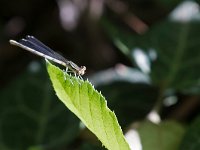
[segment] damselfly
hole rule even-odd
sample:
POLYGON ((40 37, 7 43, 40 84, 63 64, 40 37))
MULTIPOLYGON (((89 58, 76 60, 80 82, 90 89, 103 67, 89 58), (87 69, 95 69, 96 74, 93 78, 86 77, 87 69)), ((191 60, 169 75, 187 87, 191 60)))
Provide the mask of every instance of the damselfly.
POLYGON ((22 48, 35 54, 45 58, 49 60, 53 61, 66 67, 66 72, 69 69, 76 75, 80 76, 85 74, 86 67, 84 66, 79 67, 74 63, 73 62, 68 60, 56 52, 52 50, 52 49, 48 47, 40 41, 33 36, 31 36, 27 35, 26 38, 19 40, 19 42, 12 40, 9 41, 10 43, 11 44, 22 48))

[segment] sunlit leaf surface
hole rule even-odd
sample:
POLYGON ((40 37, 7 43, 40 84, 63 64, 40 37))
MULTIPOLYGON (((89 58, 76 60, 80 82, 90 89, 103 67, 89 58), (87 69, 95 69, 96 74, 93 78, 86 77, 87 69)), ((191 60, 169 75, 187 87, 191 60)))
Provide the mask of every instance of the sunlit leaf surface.
POLYGON ((115 115, 107 106, 105 98, 98 92, 94 88, 89 81, 84 81, 77 78, 64 73, 63 71, 58 68, 47 62, 47 66, 50 77, 57 95, 62 102, 85 124, 87 128, 93 132, 103 144, 107 148, 110 150, 128 150, 130 149, 124 137, 115 115))

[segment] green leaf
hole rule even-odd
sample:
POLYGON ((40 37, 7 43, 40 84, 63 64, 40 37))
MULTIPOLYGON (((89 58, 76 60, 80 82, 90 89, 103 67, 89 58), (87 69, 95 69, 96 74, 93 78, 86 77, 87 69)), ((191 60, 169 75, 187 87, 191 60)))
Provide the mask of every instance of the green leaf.
POLYGON ((200 68, 200 62, 199 64, 200 57, 200 53, 199 49, 200 45, 199 41, 200 35, 198 34, 200 31, 200 22, 198 21, 195 22, 193 21, 185 23, 181 22, 175 22, 166 20, 150 28, 148 32, 143 35, 136 35, 127 31, 128 30, 119 29, 115 26, 110 23, 106 22, 106 27, 108 27, 108 31, 118 48, 130 58, 134 64, 136 64, 140 69, 141 67, 136 61, 136 57, 138 57, 133 54, 138 50, 143 53, 146 57, 150 67, 150 76, 153 84, 162 88, 162 89, 166 89, 170 88, 182 91, 190 90, 199 84, 200 74, 199 70, 196 68, 200 68), (152 58, 152 54, 155 56, 152 58))
POLYGON ((159 124, 155 124, 151 122, 147 121, 145 121, 141 123, 139 128, 138 129, 139 134, 141 139, 143 150, 177 150, 179 146, 184 133, 184 129, 181 125, 176 122, 172 121, 166 121, 162 122, 159 124))
POLYGON ((65 73, 55 66, 47 62, 47 66, 50 77, 57 95, 62 102, 85 124, 87 128, 95 134, 103 144, 104 146, 110 150, 128 150, 130 149, 124 137, 121 129, 118 123, 115 115, 107 106, 105 98, 98 92, 94 88, 89 81, 83 81, 75 77, 73 77, 65 73))
POLYGON ((147 35, 150 38, 149 43, 149 47, 155 48, 158 55, 158 57, 156 61, 152 63, 152 71, 151 73, 152 79, 155 83, 167 88, 174 88, 177 90, 183 90, 188 89, 198 84, 198 80, 200 79, 199 73, 196 68, 200 68, 199 58, 200 60, 200 52, 198 51, 200 44, 197 42, 200 37, 197 33, 200 32, 199 26, 200 24, 199 22, 183 23, 165 22, 161 24, 147 35), (187 74, 184 73, 187 72, 187 74))
POLYGON ((200 148, 200 127, 199 129, 200 125, 200 117, 197 117, 192 123, 191 125, 186 132, 182 141, 180 148, 180 150, 199 150, 200 148))

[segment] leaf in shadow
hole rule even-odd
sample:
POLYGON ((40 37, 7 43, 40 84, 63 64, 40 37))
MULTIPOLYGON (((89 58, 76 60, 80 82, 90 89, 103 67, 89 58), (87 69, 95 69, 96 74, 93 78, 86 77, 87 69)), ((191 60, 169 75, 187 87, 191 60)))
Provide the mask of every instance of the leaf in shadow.
POLYGON ((61 146, 69 144, 79 133, 79 121, 67 110, 65 108, 57 99, 49 81, 46 71, 42 69, 41 65, 34 62, 32 63, 38 67, 38 70, 34 71, 30 68, 34 66, 29 66, 28 70, 25 73, 18 77, 0 92, 0 149, 8 150, 13 149, 17 150, 26 149, 31 146, 36 145, 42 145, 42 147, 47 148, 60 149, 61 146))
POLYGON ((197 68, 200 68, 200 51, 198 50, 200 46, 199 40, 200 36, 199 31, 200 33, 200 21, 180 22, 166 20, 156 25, 151 27, 148 32, 143 35, 136 35, 118 27, 106 21, 105 25, 109 34, 115 43, 118 48, 131 59, 134 64, 136 64, 143 72, 142 65, 137 62, 139 55, 135 55, 135 51, 139 51, 145 56, 146 62, 149 62, 150 72, 149 70, 150 77, 152 84, 161 87, 162 89, 166 89, 170 88, 181 91, 191 91, 191 88, 197 85, 199 85, 200 73, 197 68))
POLYGON ((179 146, 183 136, 185 129, 178 123, 174 121, 171 121, 167 120, 169 121, 164 121, 159 124, 155 124, 151 122, 147 121, 145 121, 141 122, 137 130, 138 130, 140 136, 143 149, 144 150, 177 150, 179 146))
POLYGON ((200 127, 199 129, 200 123, 200 117, 197 117, 191 124, 191 126, 187 129, 183 139, 180 146, 180 150, 199 150, 200 148, 200 142, 199 144, 200 138, 200 127))

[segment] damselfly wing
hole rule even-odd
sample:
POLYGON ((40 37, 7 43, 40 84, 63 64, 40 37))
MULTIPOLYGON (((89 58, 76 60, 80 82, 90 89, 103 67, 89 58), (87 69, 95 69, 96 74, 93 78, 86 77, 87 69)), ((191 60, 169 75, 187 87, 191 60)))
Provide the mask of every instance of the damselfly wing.
POLYGON ((86 67, 84 66, 82 66, 80 67, 71 61, 68 60, 58 53, 54 51, 50 48, 37 39, 33 36, 31 36, 27 35, 26 38, 19 40, 19 42, 12 40, 10 40, 10 44, 20 47, 30 52, 45 58, 49 60, 53 61, 66 67, 67 68, 66 71, 69 67, 70 70, 79 76, 85 74, 86 67))

